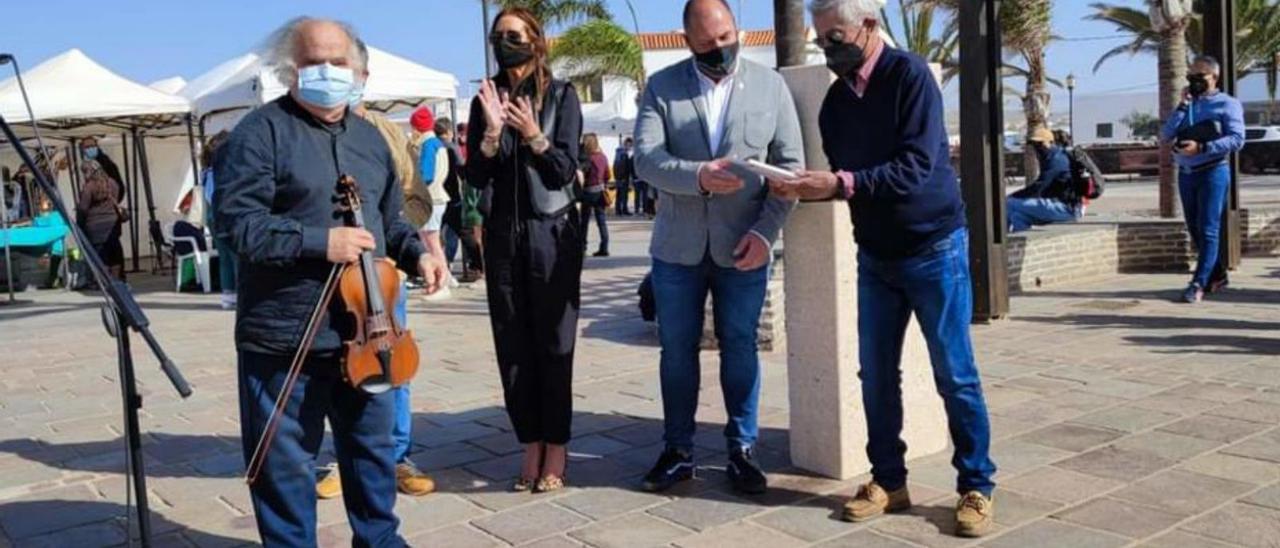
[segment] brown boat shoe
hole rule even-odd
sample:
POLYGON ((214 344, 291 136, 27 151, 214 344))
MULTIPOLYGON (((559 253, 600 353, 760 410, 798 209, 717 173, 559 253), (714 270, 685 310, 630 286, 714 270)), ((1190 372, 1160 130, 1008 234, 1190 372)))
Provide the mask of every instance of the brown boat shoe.
POLYGON ((843 520, 853 522, 862 522, 887 513, 903 511, 909 509, 912 505, 906 485, 892 492, 887 491, 876 482, 872 481, 860 487, 853 499, 846 503, 843 510, 843 520))
POLYGON ((407 461, 396 464, 397 487, 400 492, 412 496, 424 496, 435 491, 436 487, 433 479, 419 469, 413 464, 407 461))

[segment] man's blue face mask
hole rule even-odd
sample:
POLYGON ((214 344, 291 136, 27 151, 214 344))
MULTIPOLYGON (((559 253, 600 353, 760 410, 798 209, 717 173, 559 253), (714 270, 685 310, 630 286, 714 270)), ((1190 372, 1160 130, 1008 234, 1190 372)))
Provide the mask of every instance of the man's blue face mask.
POLYGON ((332 108, 342 105, 347 105, 351 101, 353 90, 356 85, 352 69, 324 63, 301 68, 298 72, 298 89, 300 99, 308 103, 321 108, 332 108))
POLYGON ((351 92, 348 102, 348 106, 354 108, 359 106, 363 101, 363 97, 365 90, 365 84, 362 82, 354 85, 351 92))

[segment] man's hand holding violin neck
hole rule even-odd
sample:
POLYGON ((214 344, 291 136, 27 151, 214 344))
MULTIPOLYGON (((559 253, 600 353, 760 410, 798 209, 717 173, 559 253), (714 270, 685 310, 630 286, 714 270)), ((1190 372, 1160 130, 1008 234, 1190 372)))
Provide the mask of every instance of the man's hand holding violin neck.
POLYGON ((357 261, 363 251, 376 249, 376 242, 373 235, 364 229, 349 227, 334 227, 329 229, 326 259, 334 263, 345 264, 357 261))

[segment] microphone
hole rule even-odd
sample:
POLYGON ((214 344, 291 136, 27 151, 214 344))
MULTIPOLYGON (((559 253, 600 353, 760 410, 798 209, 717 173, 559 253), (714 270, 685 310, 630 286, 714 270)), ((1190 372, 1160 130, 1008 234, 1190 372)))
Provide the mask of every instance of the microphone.
POLYGON ((4 65, 10 63, 14 58, 13 54, 4 53, 0 53, 0 65, 4 65))

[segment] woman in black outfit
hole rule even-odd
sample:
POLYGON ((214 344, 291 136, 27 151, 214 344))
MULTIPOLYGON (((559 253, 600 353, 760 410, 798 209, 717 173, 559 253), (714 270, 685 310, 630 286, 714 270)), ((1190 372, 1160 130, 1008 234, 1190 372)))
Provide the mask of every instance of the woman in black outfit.
POLYGON ((553 491, 563 487, 572 412, 571 399, 572 364, 576 338, 583 250, 574 195, 582 120, 579 100, 571 84, 553 79, 548 65, 545 35, 536 18, 527 9, 504 9, 494 20, 491 42, 501 71, 493 80, 486 80, 471 106, 468 133, 468 182, 479 189, 492 189, 492 207, 486 219, 483 244, 490 315, 508 415, 526 455, 515 490, 553 491))

